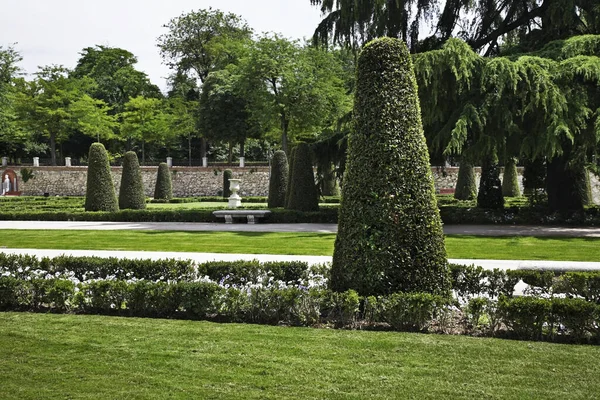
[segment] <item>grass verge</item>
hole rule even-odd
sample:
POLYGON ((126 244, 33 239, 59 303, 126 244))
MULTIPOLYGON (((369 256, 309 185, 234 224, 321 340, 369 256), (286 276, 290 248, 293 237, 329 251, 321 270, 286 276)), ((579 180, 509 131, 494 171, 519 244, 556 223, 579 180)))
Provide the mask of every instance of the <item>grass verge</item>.
MULTIPOLYGON (((171 231, 116 231, 12 230, 0 238, 0 247, 78 250, 119 250, 229 253, 315 255, 332 255, 335 234, 317 233, 271 233, 249 232, 193 232, 171 231)), ((491 237, 456 235, 446 236, 446 246, 449 258, 523 260, 590 261, 600 261, 600 238, 523 237, 491 237)))
POLYGON ((191 398, 232 399, 360 399, 421 398, 444 399, 516 399, 533 398, 556 399, 590 399, 600 393, 599 347, 552 344, 454 336, 296 328, 167 320, 42 314, 0 313, 0 373, 2 377, 2 399, 191 398))

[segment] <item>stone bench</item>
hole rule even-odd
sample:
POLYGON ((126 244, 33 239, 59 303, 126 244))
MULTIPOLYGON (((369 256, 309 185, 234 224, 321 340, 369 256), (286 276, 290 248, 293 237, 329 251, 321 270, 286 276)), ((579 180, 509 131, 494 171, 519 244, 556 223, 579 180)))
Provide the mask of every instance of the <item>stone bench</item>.
POLYGON ((268 210, 216 210, 218 211, 213 211, 213 215, 218 218, 225 218, 225 223, 229 224, 233 223, 233 218, 246 218, 249 225, 250 224, 255 224, 258 218, 262 218, 270 214, 272 212, 268 210))

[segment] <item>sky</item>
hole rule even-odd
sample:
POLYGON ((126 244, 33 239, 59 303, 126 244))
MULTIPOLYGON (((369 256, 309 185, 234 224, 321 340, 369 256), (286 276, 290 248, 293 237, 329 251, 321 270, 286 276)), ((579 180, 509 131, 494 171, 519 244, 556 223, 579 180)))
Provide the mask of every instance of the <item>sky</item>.
POLYGON ((321 18, 319 9, 311 5, 309 0, 114 0, 93 1, 89 0, 2 0, 2 9, 0 13, 0 47, 13 46, 24 59, 19 65, 28 75, 37 72, 38 66, 53 65, 62 65, 68 68, 74 68, 83 48, 99 45, 122 48, 131 52, 138 58, 137 69, 146 73, 152 82, 165 91, 169 70, 162 62, 155 40, 168 30, 162 27, 173 18, 189 12, 210 7, 241 16, 256 33, 275 32, 292 39, 310 38, 321 18))

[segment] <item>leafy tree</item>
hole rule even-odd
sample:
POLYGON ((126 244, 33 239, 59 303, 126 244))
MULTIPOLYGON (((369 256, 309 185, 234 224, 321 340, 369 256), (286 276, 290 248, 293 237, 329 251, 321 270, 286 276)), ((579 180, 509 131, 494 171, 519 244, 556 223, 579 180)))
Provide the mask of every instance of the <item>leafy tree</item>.
POLYGON ((422 129, 416 83, 410 56, 404 43, 396 39, 382 38, 367 44, 362 51, 358 60, 357 87, 354 107, 355 131, 350 134, 348 146, 348 159, 342 189, 338 233, 335 244, 330 282, 335 291, 353 289, 366 296, 399 292, 428 292, 446 294, 449 289, 449 278, 442 226, 435 196, 433 181, 426 144, 422 129))
POLYGON ((163 103, 160 99, 138 96, 129 100, 125 105, 125 110, 120 116, 122 123, 121 133, 124 135, 127 149, 131 149, 134 140, 141 142, 142 158, 142 164, 145 164, 146 148, 146 143, 153 142, 164 143, 171 132, 168 129, 169 122, 168 117, 163 108, 163 103))
POLYGON ((340 62, 331 53, 306 46, 302 46, 297 42, 287 40, 276 35, 264 35, 255 42, 248 55, 241 62, 241 69, 246 81, 246 93, 253 119, 257 125, 268 131, 279 131, 282 149, 287 152, 289 139, 313 138, 326 127, 333 125, 339 117, 345 114, 350 106, 350 100, 347 96, 340 62))
POLYGON ((137 156, 135 152, 129 151, 124 156, 123 160, 122 175, 119 194, 119 209, 142 209, 146 208, 145 193, 141 172, 137 156))
POLYGON ((80 78, 87 77, 95 81, 95 87, 89 92, 92 97, 103 101, 111 107, 113 115, 124 111, 124 107, 130 98, 141 96, 153 98, 163 97, 158 86, 152 84, 145 73, 134 69, 138 59, 127 50, 99 45, 97 46, 84 48, 75 68, 71 73, 71 77, 80 78))
POLYGON ((56 165, 56 145, 68 139, 75 129, 81 131, 85 134, 99 138, 107 138, 112 137, 113 119, 107 115, 109 109, 102 100, 93 100, 87 93, 95 86, 88 78, 80 79, 69 78, 67 69, 60 66, 50 66, 40 69, 33 81, 23 83, 23 88, 18 97, 17 109, 24 127, 31 132, 40 133, 50 138, 50 146, 52 165, 56 165))
POLYGON ((312 156, 310 146, 305 143, 301 143, 296 148, 293 161, 293 175, 289 182, 290 192, 287 208, 300 211, 318 211, 318 193, 313 170, 312 156))
POLYGON ((271 165, 270 181, 269 185, 268 204, 268 208, 284 207, 287 188, 288 186, 288 161, 285 152, 279 150, 274 153, 271 165))
POLYGON ((171 173, 167 164, 165 163, 160 163, 158 169, 157 177, 154 194, 154 199, 169 200, 172 198, 172 184, 171 173))
POLYGON ((107 152, 103 144, 99 143, 93 143, 90 148, 89 152, 85 207, 85 211, 118 211, 118 204, 111 173, 107 152))
POLYGON ((199 95, 200 91, 195 81, 180 73, 172 75, 169 79, 168 103, 169 117, 170 124, 169 128, 174 135, 186 139, 187 143, 187 153, 189 166, 192 166, 192 140, 200 135, 199 134, 197 125, 199 104, 199 95))
POLYGON ((232 163, 232 149, 235 143, 240 143, 240 157, 244 157, 244 145, 247 138, 259 136, 257 130, 253 127, 248 110, 248 103, 241 90, 240 76, 232 73, 228 70, 210 72, 204 83, 199 102, 199 118, 198 125, 204 137, 212 141, 227 143, 229 148, 228 157, 228 162, 232 163))

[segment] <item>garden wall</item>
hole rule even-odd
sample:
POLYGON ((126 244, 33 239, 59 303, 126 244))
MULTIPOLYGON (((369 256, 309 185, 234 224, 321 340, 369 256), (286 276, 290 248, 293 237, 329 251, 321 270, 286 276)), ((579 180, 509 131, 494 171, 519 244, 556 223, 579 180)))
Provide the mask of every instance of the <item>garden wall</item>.
MULTIPOLYGON (((85 196, 87 173, 87 167, 41 167, 27 168, 33 171, 33 177, 23 183, 21 167, 5 167, 5 169, 12 169, 17 173, 19 188, 23 195, 41 195, 47 192, 51 195, 72 196, 85 196)), ((181 167, 172 167, 173 195, 177 197, 210 196, 220 195, 222 190, 223 168, 181 167)), ((252 167, 242 168, 231 168, 234 178, 242 179, 240 196, 268 196, 269 174, 269 167, 252 167)), ((455 189, 458 172, 458 167, 431 167, 435 182, 436 191, 446 191, 455 189)), ((142 167, 142 174, 147 196, 153 196, 158 167, 142 167)), ((594 203, 600 204, 600 179, 592 173, 591 180, 594 203)), ((121 176, 121 167, 112 167, 113 181, 118 193, 121 176)), ((519 182, 522 191, 522 168, 519 168, 519 182)), ((479 182, 480 168, 475 168, 477 182, 479 182)))

